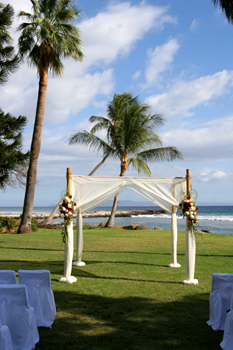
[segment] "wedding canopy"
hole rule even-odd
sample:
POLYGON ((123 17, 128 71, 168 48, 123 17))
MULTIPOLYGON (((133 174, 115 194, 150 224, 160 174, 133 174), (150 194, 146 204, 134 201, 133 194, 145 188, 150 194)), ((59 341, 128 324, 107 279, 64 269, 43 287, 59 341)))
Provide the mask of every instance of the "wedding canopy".
MULTIPOLYGON (((181 267, 177 262, 177 224, 176 211, 180 202, 182 193, 187 191, 187 179, 191 176, 167 178, 139 177, 105 177, 81 176, 71 175, 71 171, 69 167, 67 170, 68 188, 68 192, 73 196, 73 200, 76 202, 77 220, 77 229, 76 242, 77 258, 72 264, 76 266, 83 266, 86 264, 81 261, 83 245, 83 236, 82 213, 83 213, 97 206, 111 198, 119 194, 127 187, 168 212, 171 213, 171 231, 172 235, 171 252, 171 260, 170 267, 181 267)), ((186 279, 183 283, 198 283, 194 278, 195 252, 195 237, 193 240, 193 233, 186 229, 186 279)), ((65 246, 65 274, 59 281, 71 283, 77 280, 71 275, 73 252, 73 223, 71 222, 68 228, 68 237, 65 246)))

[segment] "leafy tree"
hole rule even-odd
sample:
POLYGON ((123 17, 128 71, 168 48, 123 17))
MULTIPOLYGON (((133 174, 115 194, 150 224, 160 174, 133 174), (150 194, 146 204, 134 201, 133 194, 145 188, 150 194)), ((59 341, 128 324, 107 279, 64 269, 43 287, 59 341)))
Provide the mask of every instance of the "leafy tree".
POLYGON ((29 64, 36 67, 39 75, 39 85, 38 96, 34 128, 31 145, 31 157, 27 176, 27 180, 22 219, 18 233, 31 233, 31 218, 33 206, 37 172, 37 165, 41 144, 42 129, 43 125, 45 108, 45 102, 47 91, 48 77, 49 71, 54 75, 62 75, 63 69, 62 58, 71 57, 75 60, 81 61, 83 57, 81 49, 81 41, 78 29, 71 23, 78 17, 80 13, 75 7, 72 0, 31 0, 33 14, 21 11, 18 16, 24 18, 28 21, 19 25, 18 29, 20 32, 19 43, 19 53, 21 58, 26 58, 29 64))
MULTIPOLYGON (((26 125, 27 120, 26 117, 20 116, 16 118, 7 113, 6 115, 0 108, 0 189, 4 190, 7 185, 15 187, 19 184, 20 185, 24 184, 24 179, 26 176, 27 163, 29 160, 29 152, 25 154, 22 151, 22 130, 26 125)), ((12 41, 9 31, 11 25, 13 21, 14 11, 13 7, 9 5, 4 5, 0 2, 0 85, 4 85, 7 81, 10 74, 15 72, 19 65, 19 60, 18 56, 14 54, 14 47, 10 45, 12 41)))
POLYGON ((214 1, 214 5, 215 5, 219 4, 222 10, 225 14, 227 18, 229 23, 233 24, 233 0, 212 0, 213 3, 214 1))
POLYGON ((1 2, 0 5, 0 86, 6 83, 8 79, 10 74, 15 72, 19 65, 19 57, 14 54, 14 47, 10 45, 12 43, 12 39, 8 31, 13 21, 14 11, 13 7, 9 4, 4 6, 1 2))
MULTIPOLYGON (((98 152, 101 151, 110 157, 119 158, 120 162, 120 177, 124 175, 130 165, 139 172, 142 172, 151 177, 151 173, 147 163, 155 161, 171 161, 177 159, 183 159, 180 151, 174 147, 162 147, 162 142, 159 136, 153 131, 163 124, 164 120, 160 115, 149 115, 149 105, 139 103, 138 98, 132 98, 123 102, 120 106, 119 113, 116 113, 117 119, 114 124, 108 117, 105 121, 98 117, 93 117, 89 120, 93 122, 98 120, 98 123, 92 128, 91 132, 85 131, 81 131, 73 135, 70 139, 69 144, 84 144, 98 152), (106 141, 95 135, 95 131, 106 130, 106 141)), ((114 199, 111 215, 107 223, 108 228, 114 225, 115 210, 116 211, 118 199, 117 195, 114 199)))
POLYGON ((22 153, 22 130, 26 125, 27 119, 23 116, 19 116, 18 118, 11 116, 9 113, 5 114, 0 108, 0 188, 3 190, 8 185, 15 187, 17 183, 18 184, 22 185, 26 176, 26 170, 28 165, 29 157, 29 152, 25 153, 27 154, 22 153))

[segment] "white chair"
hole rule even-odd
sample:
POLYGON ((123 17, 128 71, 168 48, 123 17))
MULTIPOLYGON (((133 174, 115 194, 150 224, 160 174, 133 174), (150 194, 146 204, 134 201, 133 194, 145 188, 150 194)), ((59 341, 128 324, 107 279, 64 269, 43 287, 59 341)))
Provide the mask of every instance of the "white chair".
POLYGON ((227 315, 227 310, 230 309, 232 293, 233 293, 233 274, 213 273, 212 278, 210 298, 210 314, 209 321, 206 323, 211 326, 213 330, 224 330, 225 322, 227 315))
POLYGON ((17 284, 17 282, 16 275, 14 270, 0 270, 0 284, 17 284))
POLYGON ((51 286, 51 279, 49 270, 18 270, 19 283, 24 284, 27 286, 30 305, 34 308, 36 316, 37 324, 38 327, 51 327, 55 319, 56 315, 56 309, 54 297, 53 292, 51 286))
POLYGON ((0 350, 13 350, 11 335, 8 327, 4 325, 1 325, 1 319, 0 321, 0 350))
POLYGON ((36 323, 36 319, 34 309, 30 307, 28 299, 27 288, 25 285, 17 284, 2 284, 0 287, 0 317, 2 325, 6 325, 9 329, 11 334, 13 349, 16 350, 30 350, 35 348, 35 344, 39 341, 39 335, 36 323))
POLYGON ((233 348, 233 293, 232 296, 230 310, 228 313, 227 311, 227 315, 225 323, 224 333, 222 342, 220 344, 221 348, 225 350, 232 350, 233 348))

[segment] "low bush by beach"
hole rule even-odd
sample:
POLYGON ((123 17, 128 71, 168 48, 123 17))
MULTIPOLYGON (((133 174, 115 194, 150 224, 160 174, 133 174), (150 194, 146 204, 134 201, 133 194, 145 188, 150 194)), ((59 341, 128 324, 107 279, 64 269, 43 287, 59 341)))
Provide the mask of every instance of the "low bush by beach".
POLYGON ((224 332, 215 332, 206 323, 209 317, 209 298, 212 272, 232 273, 232 255, 233 236, 209 235, 197 239, 196 277, 199 281, 198 285, 185 285, 181 282, 185 277, 185 232, 179 232, 178 245, 178 262, 182 264, 180 268, 169 268, 168 265, 171 261, 170 253, 171 235, 169 231, 139 230, 130 231, 100 228, 84 229, 84 247, 82 259, 87 265, 83 267, 73 267, 71 274, 77 278, 77 283, 69 284, 57 282, 64 272, 64 248, 60 231, 39 229, 36 233, 24 235, 0 234, 1 254, 0 269, 12 269, 16 272, 20 269, 50 269, 57 310, 57 317, 51 329, 39 328, 40 340, 35 350, 68 349, 97 350, 124 349, 143 350, 159 349, 180 350, 195 349, 218 350, 224 332))

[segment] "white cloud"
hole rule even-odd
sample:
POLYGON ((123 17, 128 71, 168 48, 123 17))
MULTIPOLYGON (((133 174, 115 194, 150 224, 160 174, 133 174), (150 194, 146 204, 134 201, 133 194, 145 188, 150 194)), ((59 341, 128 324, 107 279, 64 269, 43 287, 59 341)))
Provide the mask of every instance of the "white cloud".
MULTIPOLYGON (((149 31, 156 30, 162 30, 166 23, 176 23, 176 19, 168 15, 168 7, 164 7, 152 6, 143 1, 138 5, 133 5, 129 2, 110 2, 104 11, 100 12, 94 17, 80 21, 76 24, 81 31, 81 37, 84 44, 85 58, 83 63, 75 62, 71 59, 64 60, 64 77, 49 79, 46 101, 45 122, 54 125, 66 122, 70 117, 75 115, 90 105, 96 105, 96 99, 98 95, 103 95, 108 98, 113 91, 115 82, 113 66, 105 70, 103 64, 113 62, 120 56, 127 55, 134 47, 138 40, 142 40, 149 31), (100 64, 99 71, 90 71, 90 67, 96 64, 100 64)), ((1 88, 1 93, 2 101, 1 107, 5 110, 10 112, 14 115, 26 115, 30 123, 34 122, 38 90, 38 80, 36 68, 30 69, 25 63, 11 78, 7 85, 1 88)), ((11 3, 14 7, 17 14, 21 9, 31 12, 31 4, 29 0, 24 0, 19 3, 17 0, 11 0, 11 3)))
POLYGON ((130 2, 110 2, 107 6, 105 11, 99 13, 94 17, 82 21, 78 26, 82 33, 82 39, 84 43, 85 63, 88 66, 99 63, 103 63, 108 64, 113 61, 118 57, 128 55, 138 40, 142 40, 146 33, 152 30, 161 31, 166 23, 176 24, 176 19, 166 14, 168 10, 168 7, 161 7, 149 5, 145 2, 141 2, 138 6, 134 5, 132 6, 130 2))
POLYGON ((220 170, 216 170, 208 169, 203 172, 200 172, 199 176, 197 177, 200 182, 205 182, 205 183, 209 182, 221 181, 227 178, 228 174, 225 172, 220 170))
POLYGON ((153 50, 148 50, 148 61, 145 73, 146 83, 144 84, 144 88, 146 88, 152 86, 156 86, 160 84, 161 78, 160 74, 167 70, 170 66, 171 63, 173 62, 174 56, 177 52, 180 46, 178 43, 177 39, 172 39, 163 45, 157 47, 152 51, 153 50))
POLYGON ((200 25, 200 21, 198 19, 194 19, 191 24, 190 29, 190 31, 194 32, 198 30, 200 25))
POLYGON ((162 94, 153 95, 147 98, 146 101, 152 108, 156 112, 160 112, 166 117, 171 117, 177 115, 181 117, 189 117, 194 114, 190 110, 200 105, 208 102, 212 99, 220 96, 223 94, 228 92, 229 85, 233 83, 233 71, 224 70, 215 74, 202 77, 188 82, 184 81, 179 81, 174 84, 168 91, 162 94))
POLYGON ((135 72, 132 77, 132 80, 135 81, 138 79, 139 79, 139 78, 141 75, 142 71, 140 70, 139 70, 135 72))
POLYGON ((94 103, 96 96, 102 94, 108 96, 113 92, 114 85, 113 70, 110 69, 102 72, 96 72, 92 75, 88 73, 82 76, 77 76, 77 79, 70 80, 65 77, 61 78, 53 79, 49 82, 49 87, 47 95, 46 112, 46 121, 50 124, 57 124, 68 121, 69 117, 77 115, 82 110, 86 108, 90 103, 94 103))
POLYGON ((202 163, 205 162, 221 162, 227 160, 231 160, 233 157, 233 116, 223 117, 207 123, 200 125, 197 129, 193 130, 191 124, 185 126, 184 130, 181 125, 173 126, 173 130, 160 134, 165 145, 169 145, 176 146, 184 155, 185 161, 202 163))

